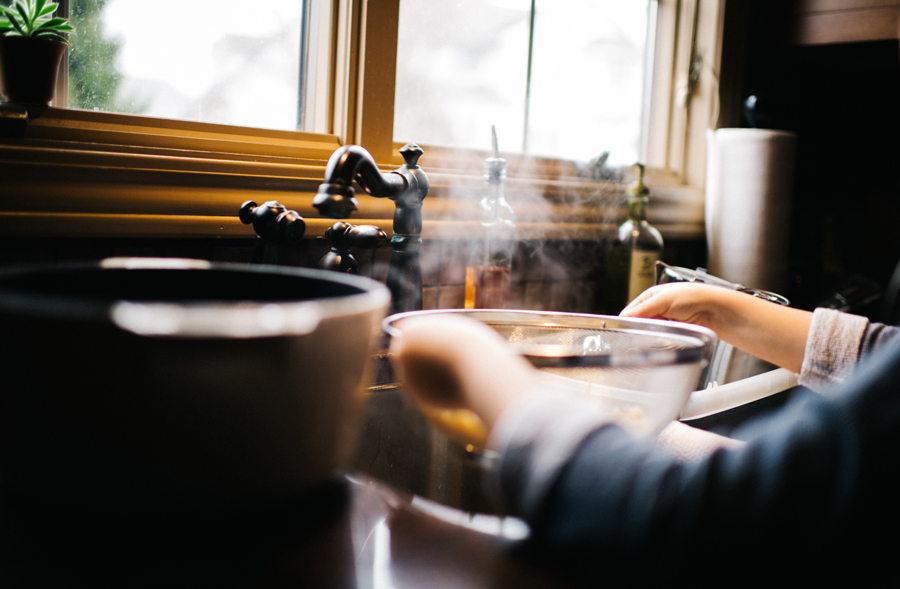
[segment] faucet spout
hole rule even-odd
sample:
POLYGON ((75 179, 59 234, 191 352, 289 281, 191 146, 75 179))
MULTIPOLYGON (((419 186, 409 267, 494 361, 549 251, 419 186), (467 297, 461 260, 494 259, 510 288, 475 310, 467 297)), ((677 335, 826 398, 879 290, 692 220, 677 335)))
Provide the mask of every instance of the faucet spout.
POLYGON ((325 177, 312 204, 324 215, 333 218, 346 218, 359 207, 352 184, 354 180, 369 194, 376 197, 393 197, 403 193, 408 187, 408 181, 398 172, 381 174, 372 156, 362 147, 354 145, 347 145, 336 150, 329 159, 326 169, 325 177))
POLYGON ((417 144, 408 144, 399 150, 405 162, 399 169, 385 173, 380 172, 372 156, 363 147, 352 145, 344 146, 335 151, 329 159, 326 169, 324 181, 312 203, 322 215, 333 218, 346 218, 359 208, 352 183, 354 179, 367 194, 377 198, 389 198, 395 202, 393 221, 392 252, 388 270, 387 285, 393 296, 391 311, 398 312, 422 309, 422 280, 419 253, 421 246, 422 217, 421 212, 422 202, 427 195, 429 184, 427 176, 418 165, 418 159, 424 152, 417 144))

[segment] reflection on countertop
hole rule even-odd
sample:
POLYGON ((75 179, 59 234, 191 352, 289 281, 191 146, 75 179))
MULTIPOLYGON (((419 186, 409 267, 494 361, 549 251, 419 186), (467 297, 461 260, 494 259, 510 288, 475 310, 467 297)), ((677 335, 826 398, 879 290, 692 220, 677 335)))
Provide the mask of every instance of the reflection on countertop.
POLYGON ((473 449, 468 449, 432 426, 398 383, 383 378, 382 383, 369 388, 360 425, 360 437, 352 464, 352 468, 389 484, 403 493, 429 499, 437 503, 471 513, 502 515, 506 513, 490 486, 489 478, 486 474, 493 462, 491 458, 473 449))
POLYGON ((213 509, 196 506, 153 512, 125 506, 111 507, 41 503, 4 492, 2 499, 2 573, 2 587, 71 586, 80 581, 92 586, 140 587, 144 586, 299 587, 354 589, 534 587, 564 587, 517 555, 527 531, 523 524, 489 516, 471 518, 462 512, 401 495, 379 482, 358 474, 340 478, 301 496, 225 509, 213 509))

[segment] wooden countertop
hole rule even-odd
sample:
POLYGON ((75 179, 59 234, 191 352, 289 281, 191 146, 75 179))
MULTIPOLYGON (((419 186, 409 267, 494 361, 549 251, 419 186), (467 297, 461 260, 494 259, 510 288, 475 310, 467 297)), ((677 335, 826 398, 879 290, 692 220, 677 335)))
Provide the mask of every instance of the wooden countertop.
POLYGON ((311 496, 233 509, 187 509, 153 513, 137 508, 37 504, 4 491, 1 504, 4 524, 0 530, 0 584, 5 587, 28 586, 73 586, 83 580, 86 586, 151 587, 281 587, 402 589, 457 589, 498 587, 553 588, 568 586, 515 555, 523 540, 483 532, 434 516, 383 484, 360 476, 351 476, 327 485, 311 496))

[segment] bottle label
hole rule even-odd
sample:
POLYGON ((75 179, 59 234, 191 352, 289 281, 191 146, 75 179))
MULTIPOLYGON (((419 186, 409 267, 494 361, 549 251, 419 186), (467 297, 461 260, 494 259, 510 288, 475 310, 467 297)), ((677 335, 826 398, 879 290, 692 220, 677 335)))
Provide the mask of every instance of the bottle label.
POLYGON ((642 292, 656 283, 656 263, 659 259, 659 251, 648 251, 634 249, 631 253, 631 259, 629 279, 628 298, 628 303, 635 298, 642 292))

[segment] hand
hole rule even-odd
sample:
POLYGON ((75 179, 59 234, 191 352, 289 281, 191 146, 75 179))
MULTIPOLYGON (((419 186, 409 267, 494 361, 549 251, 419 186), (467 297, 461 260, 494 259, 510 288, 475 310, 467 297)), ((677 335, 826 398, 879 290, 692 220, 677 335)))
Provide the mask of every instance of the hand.
POLYGON ((398 326, 402 335, 393 339, 390 348, 398 374, 406 389, 418 402, 444 409, 469 409, 475 412, 490 429, 507 405, 527 392, 535 383, 540 373, 491 328, 476 320, 458 315, 433 315, 406 319, 398 326))
POLYGON ((784 306, 740 292, 721 287, 695 283, 669 283, 652 287, 644 291, 621 312, 621 316, 666 319, 693 323, 712 329, 719 338, 751 354, 797 373, 801 369, 812 313, 784 306))
POLYGON ((747 297, 741 293, 718 287, 695 283, 669 283, 652 287, 644 291, 624 308, 620 315, 626 317, 641 317, 663 319, 692 323, 712 329, 719 333, 718 327, 722 322, 729 308, 730 298, 736 295, 747 297))

